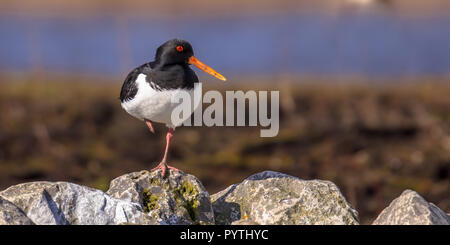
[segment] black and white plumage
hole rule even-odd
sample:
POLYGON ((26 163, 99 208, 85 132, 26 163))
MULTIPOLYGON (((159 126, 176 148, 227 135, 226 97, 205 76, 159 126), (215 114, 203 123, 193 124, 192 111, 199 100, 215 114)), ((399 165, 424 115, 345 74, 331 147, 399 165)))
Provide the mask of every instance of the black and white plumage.
POLYGON ((175 39, 167 42, 158 49, 155 61, 144 64, 129 73, 123 85, 120 96, 122 107, 131 115, 141 120, 149 120, 153 122, 162 123, 166 124, 170 129, 180 125, 174 125, 171 120, 171 113, 176 104, 171 103, 171 98, 182 91, 190 92, 193 99, 194 83, 198 83, 198 78, 195 73, 189 66, 188 60, 193 54, 191 45, 184 41, 175 39), (175 49, 179 46, 183 47, 183 54, 179 54, 182 59, 173 59, 174 55, 170 55, 170 52, 181 53, 175 49))
POLYGON ((171 118, 171 113, 177 104, 171 103, 171 99, 179 93, 183 91, 188 92, 191 97, 191 105, 195 105, 194 106, 193 111, 199 104, 194 104, 194 83, 198 82, 196 75, 192 72, 191 80, 186 80, 182 83, 178 84, 173 84, 166 81, 158 81, 154 82, 152 79, 152 72, 156 72, 150 68, 150 64, 147 63, 131 72, 125 81, 121 95, 121 105, 129 114, 141 120, 149 120, 153 122, 162 123, 166 124, 170 128, 174 128, 178 126, 173 124, 171 118))
POLYGON ((152 122, 163 123, 169 127, 169 132, 167 135, 166 150, 163 159, 156 169, 161 169, 163 177, 167 169, 176 169, 167 166, 166 159, 170 141, 174 129, 183 122, 172 123, 171 116, 173 110, 177 105, 170 100, 179 93, 186 92, 190 93, 192 109, 192 113, 199 104, 199 103, 194 104, 195 83, 199 82, 198 78, 189 65, 194 65, 208 73, 222 80, 226 80, 224 77, 194 57, 192 46, 186 41, 178 39, 174 39, 166 42, 157 49, 154 61, 142 65, 136 68, 128 74, 123 84, 120 95, 121 105, 125 111, 134 117, 145 121, 152 132, 153 132, 152 122))

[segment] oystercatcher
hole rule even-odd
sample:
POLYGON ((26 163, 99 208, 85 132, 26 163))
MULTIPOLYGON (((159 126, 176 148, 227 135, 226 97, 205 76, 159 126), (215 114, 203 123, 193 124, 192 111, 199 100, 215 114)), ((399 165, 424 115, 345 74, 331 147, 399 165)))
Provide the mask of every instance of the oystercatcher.
POLYGON ((183 122, 174 125, 171 120, 171 112, 177 105, 171 102, 171 98, 181 91, 185 91, 190 93, 192 100, 194 92, 194 84, 199 82, 198 77, 189 65, 194 65, 221 80, 226 81, 224 77, 197 59, 194 55, 192 46, 186 41, 178 39, 173 39, 164 43, 157 49, 154 61, 141 65, 129 73, 124 82, 120 94, 121 106, 129 114, 145 122, 151 132, 154 133, 152 122, 163 123, 169 128, 166 138, 166 144, 163 159, 156 168, 151 171, 161 169, 161 176, 165 176, 165 174, 168 169, 179 171, 178 169, 167 165, 167 156, 174 129, 183 122))

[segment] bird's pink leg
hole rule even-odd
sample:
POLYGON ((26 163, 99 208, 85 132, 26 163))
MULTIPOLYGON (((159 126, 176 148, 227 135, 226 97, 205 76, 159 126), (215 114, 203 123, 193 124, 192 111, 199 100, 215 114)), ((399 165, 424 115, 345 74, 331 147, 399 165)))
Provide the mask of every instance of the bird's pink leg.
POLYGON ((150 120, 146 119, 145 118, 145 122, 149 129, 154 135, 155 131, 152 124, 150 120))
POLYGON ((173 135, 173 128, 170 128, 169 131, 166 136, 166 146, 163 159, 162 160, 157 167, 153 168, 151 171, 157 170, 160 169, 162 170, 161 175, 163 178, 165 175, 165 174, 168 169, 175 171, 179 171, 179 169, 172 167, 167 165, 167 157, 171 139, 172 139, 173 135))

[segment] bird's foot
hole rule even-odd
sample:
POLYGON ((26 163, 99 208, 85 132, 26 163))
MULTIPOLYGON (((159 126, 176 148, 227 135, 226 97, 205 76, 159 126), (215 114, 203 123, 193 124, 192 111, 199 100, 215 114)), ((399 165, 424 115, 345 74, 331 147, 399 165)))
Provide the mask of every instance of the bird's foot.
POLYGON ((180 171, 180 170, 174 167, 166 165, 168 164, 164 162, 160 162, 158 166, 152 169, 151 170, 151 171, 155 171, 161 169, 161 177, 164 177, 167 171, 168 173, 169 171, 167 170, 178 171, 176 172, 180 171))

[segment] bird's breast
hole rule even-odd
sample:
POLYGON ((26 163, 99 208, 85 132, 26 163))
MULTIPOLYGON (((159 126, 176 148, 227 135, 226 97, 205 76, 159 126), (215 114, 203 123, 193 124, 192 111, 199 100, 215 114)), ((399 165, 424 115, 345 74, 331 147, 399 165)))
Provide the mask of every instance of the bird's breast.
POLYGON ((180 104, 175 101, 180 101, 176 98, 184 97, 189 95, 191 102, 192 113, 195 108, 199 105, 198 100, 194 100, 194 88, 190 89, 179 88, 169 89, 163 89, 155 84, 150 85, 150 84, 146 79, 146 74, 139 74, 135 81, 138 89, 136 94, 133 99, 122 102, 122 106, 128 113, 137 118, 142 120, 147 119, 156 122, 163 123, 169 126, 180 126, 173 124, 171 118, 173 110, 180 104))

